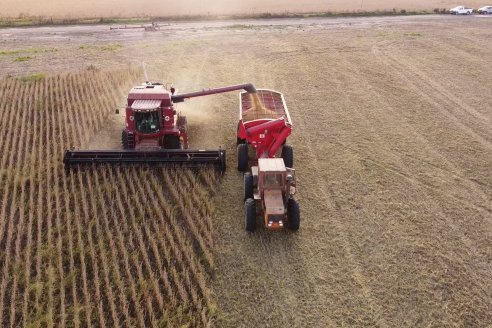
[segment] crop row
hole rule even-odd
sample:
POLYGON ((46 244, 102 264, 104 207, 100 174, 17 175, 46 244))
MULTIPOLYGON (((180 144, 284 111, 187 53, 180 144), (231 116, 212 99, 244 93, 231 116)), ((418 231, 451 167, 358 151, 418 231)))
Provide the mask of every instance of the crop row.
POLYGON ((62 162, 65 148, 86 146, 95 132, 102 128, 105 120, 139 76, 137 69, 81 72, 54 76, 28 83, 12 78, 0 80, 0 182, 0 327, 36 325, 63 327, 184 325, 209 326, 213 317, 214 307, 207 284, 207 272, 214 267, 212 252, 213 242, 211 220, 213 209, 209 199, 216 177, 212 169, 200 172, 155 168, 116 168, 101 166, 65 171, 62 162))

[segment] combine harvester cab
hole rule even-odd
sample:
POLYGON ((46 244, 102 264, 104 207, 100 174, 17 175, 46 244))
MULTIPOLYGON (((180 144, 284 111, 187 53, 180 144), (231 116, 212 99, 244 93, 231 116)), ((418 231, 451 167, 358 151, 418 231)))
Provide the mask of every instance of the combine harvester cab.
POLYGON ((296 191, 296 179, 293 167, 293 148, 285 143, 292 132, 293 126, 283 95, 279 92, 263 89, 253 93, 240 93, 240 112, 237 132, 238 154, 238 170, 244 172, 245 230, 250 231, 256 230, 256 219, 259 213, 266 228, 272 230, 278 230, 286 227, 295 231, 299 229, 300 223, 300 211, 298 202, 293 198, 296 191), (250 160, 248 147, 253 147, 257 157, 250 160), (282 147, 281 158, 275 158, 278 152, 282 147))

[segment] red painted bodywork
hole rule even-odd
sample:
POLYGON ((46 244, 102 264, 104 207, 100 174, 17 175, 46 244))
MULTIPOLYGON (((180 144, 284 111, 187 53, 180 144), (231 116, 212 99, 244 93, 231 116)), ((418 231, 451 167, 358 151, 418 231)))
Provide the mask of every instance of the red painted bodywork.
POLYGON ((134 135, 134 149, 145 148, 164 147, 164 140, 166 135, 174 135, 180 137, 182 141, 182 149, 188 149, 188 139, 187 132, 184 127, 177 127, 175 123, 178 118, 171 99, 171 93, 161 85, 141 85, 133 88, 128 95, 126 111, 126 131, 134 135), (139 111, 132 108, 133 103, 137 100, 155 100, 159 101, 158 109, 161 117, 159 132, 146 134, 138 131, 135 125, 134 114, 139 111))
POLYGON ((292 131, 293 126, 291 120, 284 98, 282 94, 271 90, 256 90, 264 107, 270 110, 272 114, 268 117, 262 117, 253 120, 245 121, 246 113, 252 106, 250 95, 246 92, 240 93, 240 112, 237 136, 241 141, 247 141, 255 150, 257 154, 257 158, 274 158, 276 153, 284 143, 292 131))

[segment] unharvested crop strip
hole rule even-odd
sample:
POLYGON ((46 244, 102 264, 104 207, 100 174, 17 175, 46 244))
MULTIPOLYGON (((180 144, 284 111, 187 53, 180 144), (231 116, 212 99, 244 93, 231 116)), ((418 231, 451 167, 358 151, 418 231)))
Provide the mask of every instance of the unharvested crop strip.
MULTIPOLYGON (((144 319, 143 311, 141 307, 137 296, 136 287, 136 283, 130 268, 130 262, 128 254, 126 250, 127 248, 131 249, 135 248, 133 244, 131 239, 124 240, 124 238, 121 233, 118 236, 118 241, 124 261, 126 274, 130 282, 130 290, 133 303, 134 311, 140 326, 145 326, 144 319)), ((116 192, 116 206, 119 211, 119 216, 121 220, 125 226, 125 231, 129 231, 126 225, 127 225, 126 220, 127 212, 123 204, 122 197, 126 200, 130 199, 126 194, 120 195, 120 192, 116 192)), ((117 181, 115 176, 111 170, 109 172, 110 183, 115 186, 119 186, 121 184, 121 180, 117 181)), ((119 224, 115 226, 117 226, 119 232, 119 224)), ((120 170, 117 167, 116 170, 120 170)))
MULTIPOLYGON (((142 257, 145 268, 152 282, 156 281, 148 255, 147 249, 142 235, 141 230, 138 225, 136 216, 135 215, 135 208, 131 209, 129 212, 130 216, 129 216, 133 231, 136 234, 139 246, 139 250, 142 257)), ((125 170, 125 174, 119 177, 123 179, 121 180, 127 182, 122 184, 122 188, 125 189, 127 184, 130 188, 129 192, 134 195, 139 194, 134 190, 134 185, 136 182, 133 178, 135 171, 131 169, 131 176, 129 170, 125 170)), ((142 216, 145 212, 142 206, 141 202, 136 202, 136 206, 139 210, 142 216)), ((155 318, 154 311, 152 304, 148 303, 147 305, 149 313, 155 318)), ((139 276, 143 278, 143 274, 141 272, 141 268, 140 264, 137 268, 139 272, 139 276)), ((154 294, 158 295, 159 291, 154 288, 154 294)), ((145 218, 140 217, 140 220, 145 220, 145 218)))
MULTIPOLYGON (((120 272, 123 272, 123 268, 121 268, 119 263, 124 256, 124 254, 118 254, 123 250, 117 247, 117 243, 113 240, 113 233, 111 227, 116 230, 117 239, 123 240, 122 233, 120 227, 120 223, 115 213, 114 206, 109 206, 110 217, 113 222, 109 222, 108 216, 104 216, 105 232, 109 240, 109 247, 111 251, 113 272, 116 280, 116 285, 118 289, 121 308, 125 318, 126 325, 131 324, 131 317, 128 310, 129 305, 127 299, 126 291, 123 285, 123 279, 120 272)), ((99 201, 105 204, 115 204, 114 195, 101 192, 102 186, 96 178, 96 190, 100 191, 99 194, 99 201)), ((101 175, 105 186, 111 185, 108 179, 109 171, 106 167, 101 175)), ((131 280, 131 276, 127 278, 131 280)), ((125 253, 124 249, 122 253, 125 253)), ((128 263, 126 263, 127 267, 128 263)))
MULTIPOLYGON (((160 257, 160 253, 157 246, 156 241, 154 234, 151 234, 149 228, 149 224, 143 224, 143 228, 145 232, 145 240, 149 240, 150 242, 149 248, 152 250, 153 258, 158 264, 159 274, 161 279, 166 282, 168 288, 165 288, 166 294, 168 294, 169 299, 171 299, 173 295, 170 293, 169 286, 170 286, 168 273, 165 267, 162 266, 162 261, 160 257)), ((155 211, 157 199, 153 199, 147 203, 151 204, 150 210, 150 214, 154 214, 150 217, 148 222, 154 226, 157 229, 155 226, 155 221, 158 216, 164 214, 155 211)), ((156 288, 155 292, 158 305, 161 309, 164 307, 164 301, 159 290, 156 288)), ((137 193, 141 195, 145 195, 141 183, 134 184, 138 189, 137 193)), ((157 234, 157 239, 165 238, 164 235, 157 234)), ((146 195, 155 195, 154 193, 150 193, 146 195)), ((152 277, 152 279, 157 281, 156 277, 152 277)), ((154 230, 156 234, 159 230, 154 230)), ((143 184, 147 185, 147 181, 143 184)))
POLYGON ((46 184, 41 183, 41 181, 45 182, 46 168, 47 168, 45 162, 46 156, 45 149, 49 139, 47 133, 47 126, 49 123, 48 117, 49 113, 47 109, 51 104, 48 97, 49 86, 47 82, 43 80, 43 93, 42 91, 43 98, 42 115, 40 117, 40 144, 43 146, 39 148, 38 158, 41 164, 38 167, 39 182, 37 204, 37 234, 36 251, 37 249, 36 258, 36 269, 35 286, 41 286, 41 288, 35 288, 34 307, 36 313, 41 313, 42 311, 39 304, 42 291, 44 287, 42 280, 42 269, 41 265, 42 261, 41 257, 39 253, 43 245, 42 241, 43 225, 46 214, 45 208, 47 205, 43 198, 44 194, 46 191, 46 184))
POLYGON ((77 184, 77 180, 75 176, 73 170, 70 174, 70 190, 75 204, 74 211, 75 216, 77 241, 77 246, 79 250, 80 264, 81 268, 84 303, 86 318, 86 324, 88 327, 92 327, 91 312, 92 306, 91 299, 88 286, 88 280, 87 265, 85 261, 85 241, 83 240, 82 233, 83 228, 82 227, 80 214, 79 207, 82 206, 80 193, 75 189, 81 186, 77 184))
MULTIPOLYGON (((8 161, 14 153, 12 150, 16 148, 12 144, 14 138, 4 138, 8 141, 2 147, 6 150, 1 158, 0 165, 0 169, 5 172, 0 177, 4 186, 4 191, 2 195, 2 203, 0 211, 0 217, 6 217, 7 206, 9 203, 9 197, 11 196, 11 192, 9 192, 14 177, 12 165, 11 161, 8 161)), ((6 110, 9 112, 8 125, 5 130, 10 134, 18 127, 14 126, 19 118, 20 111, 16 111, 15 101, 19 101, 18 97, 9 104, 9 108, 6 110)), ((8 222, 8 220, 0 220, 0 246, 4 246, 3 248, 6 249, 2 242, 4 241, 5 226, 8 222)), ((18 81, 12 91, 16 95, 22 94, 20 90, 22 85, 18 81)), ((2 324, 2 313, 0 313, 0 327, 2 324)), ((0 302, 3 300, 0 296, 0 302)))
MULTIPOLYGON (((174 254, 178 254, 183 253, 184 257, 186 260, 189 267, 195 276, 195 280, 200 288, 202 295, 207 301, 208 306, 208 296, 205 279, 203 272, 203 268, 197 259, 196 254, 191 247, 191 243, 184 234, 183 231, 175 218, 175 216, 170 207, 171 205, 169 200, 167 200, 162 191, 163 190, 155 175, 151 175, 149 182, 151 183, 152 189, 146 192, 151 192, 156 194, 158 198, 158 202, 161 206, 161 211, 165 212, 166 216, 161 218, 162 221, 161 226, 165 229, 163 235, 170 239, 170 245, 174 252, 174 254)), ((163 249, 165 250, 168 248, 164 244, 163 249)))
POLYGON ((212 207, 211 203, 209 199, 204 192, 202 187, 196 179, 191 170, 187 170, 182 176, 182 180, 186 186, 186 188, 190 191, 190 195, 194 204, 198 204, 202 205, 197 207, 200 215, 203 219, 207 233, 211 237, 210 242, 212 248, 213 246, 212 230, 213 231, 211 216, 212 211, 212 207))
POLYGON ((208 235, 203 223, 195 219, 200 217, 196 210, 193 209, 194 207, 193 203, 186 197, 182 196, 187 194, 182 185, 172 177, 175 175, 169 174, 166 170, 164 177, 167 183, 175 187, 176 188, 171 188, 171 192, 180 206, 181 210, 190 230, 194 231, 195 237, 209 264, 212 268, 214 265, 213 259, 210 252, 212 236, 209 232, 208 235), (205 241, 202 236, 202 235, 205 235, 205 241))
MULTIPOLYGON (((26 219, 25 210, 25 184, 22 175, 26 170, 28 162, 20 159, 20 158, 25 152, 26 147, 29 143, 31 134, 27 133, 26 136, 26 126, 30 126, 27 122, 30 115, 32 115, 32 102, 30 98, 32 94, 32 84, 25 86, 26 91, 26 95, 23 99, 22 106, 16 109, 24 112, 22 119, 19 123, 21 126, 19 140, 20 144, 17 149, 18 153, 17 164, 22 167, 17 171, 16 182, 17 189, 20 181, 21 182, 20 193, 20 200, 16 202, 13 202, 14 210, 12 211, 10 220, 15 221, 15 217, 19 217, 16 223, 17 237, 16 235, 14 255, 15 253, 13 272, 13 279, 11 291, 10 326, 17 325, 20 320, 16 315, 16 310, 19 310, 21 307, 17 305, 18 280, 19 278, 15 271, 20 270, 21 264, 21 240, 25 230, 25 223, 26 219)), ((13 191, 17 194, 17 191, 13 191)))
MULTIPOLYGON (((7 289, 9 291, 8 284, 12 279, 9 273, 11 257, 13 257, 12 250, 13 230, 15 230, 15 224, 14 215, 16 211, 17 193, 17 185, 16 181, 19 177, 19 171, 14 172, 8 181, 14 185, 10 188, 13 191, 4 193, 4 202, 0 216, 2 219, 2 228, 4 228, 4 221, 7 221, 7 226, 6 231, 1 231, 0 236, 6 233, 5 251, 1 282, 0 287, 0 326, 6 326, 3 320, 4 312, 6 309, 4 307, 4 300, 7 289), (10 194, 13 198, 9 198, 10 194), (9 205, 7 208, 7 201, 9 205)), ((15 119, 11 119, 12 124, 10 126, 14 129, 19 129, 18 125, 22 124, 21 117, 21 112, 24 116, 26 111, 18 110, 22 105, 21 98, 22 100, 27 88, 24 85, 20 90, 19 94, 20 96, 11 106, 11 111, 17 113, 15 119)), ((6 153, 10 153, 8 167, 9 171, 12 170, 15 162, 15 149, 19 148, 20 138, 17 138, 17 143, 13 143, 6 153)), ((12 327, 13 323, 11 320, 10 324, 12 327)))
MULTIPOLYGON (((102 302, 103 302, 100 289, 101 283, 99 277, 99 267, 97 263, 97 258, 94 244, 92 236, 93 235, 92 226, 91 222, 94 220, 89 207, 89 203, 86 196, 84 192, 80 192, 82 201, 82 205, 84 217, 83 217, 85 229, 86 234, 90 253, 91 261, 91 267, 94 277, 95 299, 91 300, 95 303, 98 310, 98 319, 100 327, 106 327, 106 322, 102 302)), ((79 170, 77 174, 79 190, 83 190, 84 183, 81 171, 79 170)))
POLYGON ((59 170, 56 165, 60 158, 59 154, 62 154, 67 136, 67 130, 66 132, 67 123, 65 119, 63 123, 62 120, 66 118, 66 108, 65 104, 66 100, 65 96, 62 92, 62 90, 67 90, 64 88, 65 84, 66 76, 61 76, 57 81, 55 97, 55 103, 51 110, 56 113, 56 119, 51 122, 57 122, 57 126, 53 129, 54 135, 52 140, 56 140, 56 136, 61 137, 61 141, 55 144, 59 147, 54 149, 54 157, 49 159, 56 161, 52 164, 53 170, 54 184, 52 185, 54 189, 55 203, 55 227, 57 236, 56 245, 57 261, 56 265, 60 281, 58 285, 62 287, 58 289, 59 295, 58 299, 60 303, 60 322, 58 323, 61 328, 65 328, 66 316, 65 283, 65 278, 62 254, 63 256, 62 243, 62 229, 60 220, 61 214, 61 202, 59 186, 60 177, 59 174, 59 170))
POLYGON ((106 299, 108 300, 110 313, 111 313, 112 322, 107 321, 107 324, 116 327, 120 326, 111 283, 110 282, 110 278, 108 260, 104 246, 108 234, 104 235, 100 226, 98 218, 103 218, 103 220, 107 220, 107 216, 105 207, 106 205, 101 202, 101 194, 96 194, 97 190, 93 186, 93 184, 97 186, 99 177, 96 169, 92 175, 90 171, 85 174, 86 180, 85 185, 90 196, 90 202, 92 206, 92 210, 94 215, 94 225, 96 229, 96 234, 99 251, 99 256, 103 271, 103 278, 105 282, 106 299), (91 181, 91 176, 93 177, 94 181, 91 181), (98 209, 97 203, 100 207, 100 211, 98 209))
MULTIPOLYGON (((159 232, 158 234, 157 243, 152 243, 155 257, 159 257, 159 263, 161 263, 159 252, 159 244, 160 248, 165 255, 167 267, 177 267, 178 272, 185 272, 188 267, 184 263, 182 259, 182 253, 185 249, 187 245, 182 245, 177 247, 177 245, 174 240, 172 233, 168 230, 166 220, 169 220, 169 216, 166 215, 166 211, 159 207, 158 204, 166 205, 168 201, 160 199, 155 190, 152 190, 148 180, 144 184, 145 190, 140 184, 136 184, 139 193, 146 194, 156 195, 158 198, 151 202, 152 206, 153 216, 151 223, 155 232, 159 232), (160 221, 164 226, 157 224, 157 221, 160 221), (163 245, 164 242, 168 245, 163 245), (163 227, 164 231, 160 228, 163 227)), ((155 241, 148 225, 145 225, 145 229, 148 239, 155 241)), ((190 284, 188 286, 189 294, 190 296, 195 286, 190 284)), ((167 269, 160 264, 159 266, 161 270, 165 270, 167 277, 167 269)), ((177 285, 182 284, 181 278, 179 281, 173 281, 177 285)), ((166 287, 171 293, 169 283, 166 287)), ((187 296, 186 301, 189 300, 187 296)))
POLYGON ((36 81, 33 102, 35 105, 33 112, 33 139, 31 152, 32 158, 30 162, 29 175, 30 186, 29 191, 29 201, 28 203, 29 215, 27 230, 25 256, 24 260, 25 264, 25 270, 24 274, 25 278, 25 287, 22 311, 22 326, 26 326, 28 322, 29 312, 29 306, 31 299, 31 284, 31 251, 33 236, 33 224, 35 213, 35 197, 37 197, 36 185, 40 185, 39 180, 40 179, 39 172, 36 167, 40 160, 39 155, 35 157, 36 151, 42 149, 40 142, 39 136, 41 133, 41 125, 39 121, 39 113, 41 109, 39 107, 41 84, 44 82, 36 81))

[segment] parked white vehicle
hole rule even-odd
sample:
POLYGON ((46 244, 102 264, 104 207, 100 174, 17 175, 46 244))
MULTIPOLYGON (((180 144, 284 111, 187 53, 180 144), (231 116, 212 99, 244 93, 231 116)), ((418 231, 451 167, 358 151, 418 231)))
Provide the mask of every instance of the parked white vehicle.
POLYGON ((483 7, 478 9, 478 13, 481 14, 492 14, 492 6, 485 6, 483 7))
POLYGON ((452 14, 461 15, 468 15, 472 14, 473 10, 472 8, 468 8, 463 6, 458 6, 456 7, 449 10, 451 11, 448 11, 452 14))

